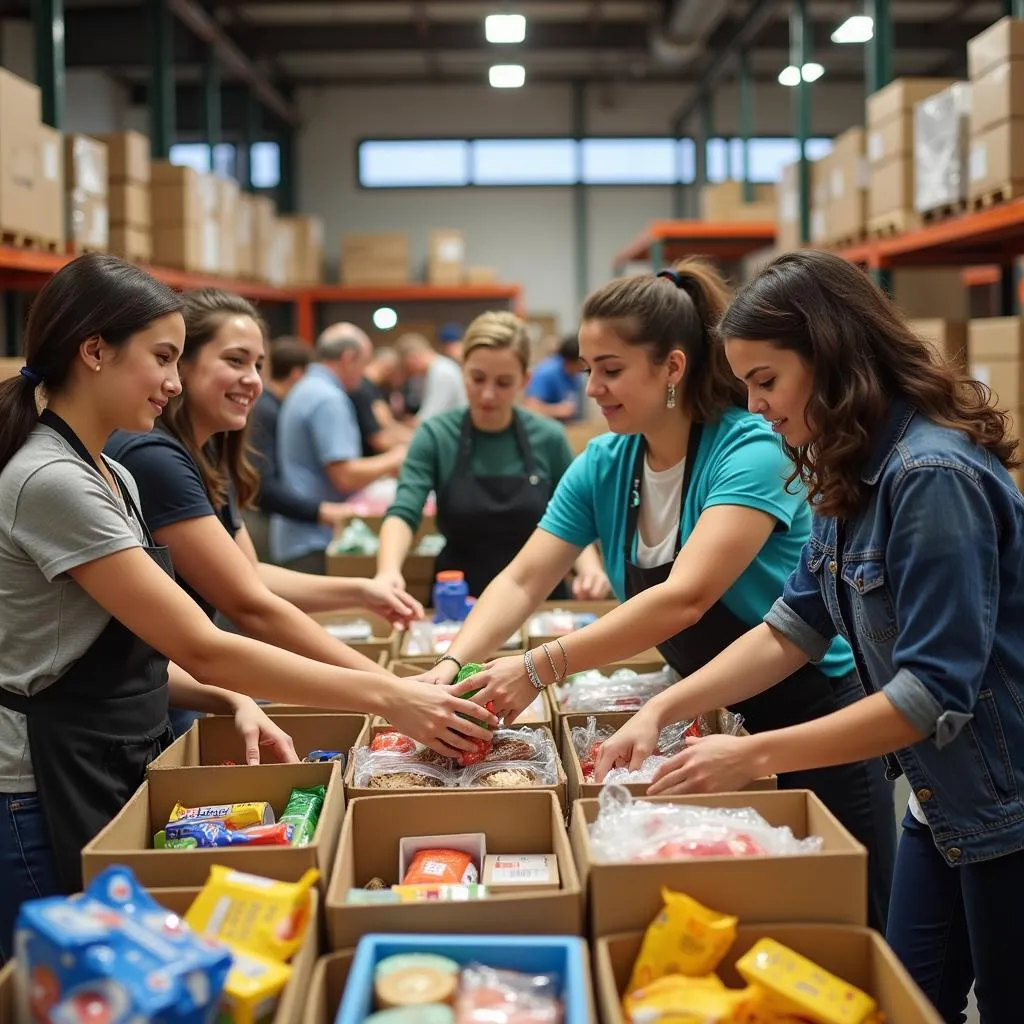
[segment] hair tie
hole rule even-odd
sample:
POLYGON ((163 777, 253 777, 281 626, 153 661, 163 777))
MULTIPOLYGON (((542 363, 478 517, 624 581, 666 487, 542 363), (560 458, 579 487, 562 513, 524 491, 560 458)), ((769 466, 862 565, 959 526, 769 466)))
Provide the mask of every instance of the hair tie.
POLYGON ((20 369, 20 375, 30 381, 34 387, 43 384, 43 377, 26 366, 20 369))
POLYGON ((658 272, 656 276, 660 278, 664 278, 673 282, 677 288, 683 288, 684 284, 682 276, 672 269, 667 269, 658 272))

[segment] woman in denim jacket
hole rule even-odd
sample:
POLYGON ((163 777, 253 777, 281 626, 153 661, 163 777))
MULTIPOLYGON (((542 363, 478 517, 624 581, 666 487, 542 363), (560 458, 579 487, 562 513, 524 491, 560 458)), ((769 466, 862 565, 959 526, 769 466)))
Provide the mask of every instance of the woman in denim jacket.
POLYGON ((991 407, 989 389, 943 364, 858 268, 828 253, 805 251, 781 256, 740 292, 725 315, 719 331, 734 373, 747 385, 750 409, 771 421, 795 467, 791 479, 804 481, 816 516, 799 566, 763 622, 708 664, 654 699, 605 745, 597 770, 599 780, 615 764, 639 764, 654 748, 661 725, 750 697, 824 654, 836 634, 849 640, 869 695, 852 706, 805 724, 747 737, 715 736, 696 741, 659 770, 651 794, 733 790, 760 776, 889 755, 890 774, 905 774, 913 791, 899 848, 887 932, 888 940, 947 1022, 960 1022, 973 981, 983 1024, 1020 1024, 1019 963, 1024 937, 1024 500, 1008 470, 1018 464, 1006 414, 991 407))

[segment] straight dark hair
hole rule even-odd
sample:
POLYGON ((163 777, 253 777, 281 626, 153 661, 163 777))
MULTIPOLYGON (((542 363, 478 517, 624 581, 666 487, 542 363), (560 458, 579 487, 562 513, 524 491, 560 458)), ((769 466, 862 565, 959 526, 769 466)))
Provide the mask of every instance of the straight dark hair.
POLYGON ((59 394, 66 386, 81 344, 97 335, 113 348, 120 348, 157 319, 183 310, 182 298, 140 268, 110 255, 97 253, 80 256, 55 273, 42 288, 32 304, 25 333, 26 372, 0 383, 0 472, 25 443, 38 419, 36 389, 41 384, 47 397, 59 394))
POLYGON ((829 252, 808 250, 781 255, 738 292, 718 327, 720 338, 766 341, 780 349, 795 351, 813 370, 813 388, 805 416, 816 436, 809 445, 799 448, 784 446, 795 467, 786 485, 800 479, 806 486, 811 504, 819 514, 845 519, 857 513, 868 491, 861 477, 872 455, 875 438, 894 399, 901 398, 934 422, 963 432, 976 444, 988 450, 1007 468, 1018 466, 1017 443, 1010 435, 1010 415, 991 406, 991 389, 942 360, 930 345, 912 331, 902 313, 857 267, 829 252))
MULTIPOLYGON (((258 490, 260 477, 250 462, 249 425, 239 431, 223 432, 214 436, 204 447, 197 444, 189 410, 188 387, 179 395, 170 400, 161 418, 164 428, 183 444, 198 466, 205 488, 213 506, 219 509, 229 501, 229 488, 233 487, 240 508, 250 508, 258 490)), ((184 313, 186 337, 181 363, 193 363, 202 348, 213 340, 225 322, 233 316, 249 317, 258 325, 265 340, 267 335, 266 325, 253 304, 239 295, 217 289, 204 289, 184 294, 184 313)))
POLYGON ((724 279, 709 263, 696 259, 687 259, 659 275, 650 274, 614 279, 588 295, 581 312, 581 320, 600 320, 612 323, 617 334, 629 344, 646 346, 656 366, 664 363, 673 350, 682 350, 686 357, 686 373, 683 382, 683 399, 697 422, 715 422, 728 407, 746 407, 745 390, 732 373, 721 347, 711 343, 711 336, 729 301, 730 294, 724 279))

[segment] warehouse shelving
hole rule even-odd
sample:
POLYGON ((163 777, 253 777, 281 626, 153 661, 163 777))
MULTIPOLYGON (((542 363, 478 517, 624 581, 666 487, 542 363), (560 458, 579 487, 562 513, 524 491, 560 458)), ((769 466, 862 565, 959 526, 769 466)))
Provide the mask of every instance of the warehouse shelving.
POLYGON ((647 261, 655 271, 686 256, 703 256, 720 262, 736 262, 756 251, 774 245, 776 230, 774 222, 717 222, 692 220, 661 220, 652 222, 640 236, 615 255, 614 264, 617 273, 630 262, 647 261))

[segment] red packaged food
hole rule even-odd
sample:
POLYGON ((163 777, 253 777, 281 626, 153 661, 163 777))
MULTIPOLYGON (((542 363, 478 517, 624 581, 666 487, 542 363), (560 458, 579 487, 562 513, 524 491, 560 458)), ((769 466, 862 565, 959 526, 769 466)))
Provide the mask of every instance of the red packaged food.
POLYGON ((370 750, 374 752, 383 752, 401 754, 408 754, 416 752, 416 742, 409 737, 395 731, 387 731, 377 734, 370 743, 370 750))
POLYGON ((730 835, 712 838, 694 838, 681 841, 666 842, 640 859, 651 860, 708 857, 738 857, 765 854, 765 850, 749 836, 741 833, 736 833, 730 835))
POLYGON ((465 885, 476 884, 479 879, 479 872, 470 855, 462 851, 449 849, 419 850, 414 856, 402 881, 402 885, 465 885))

